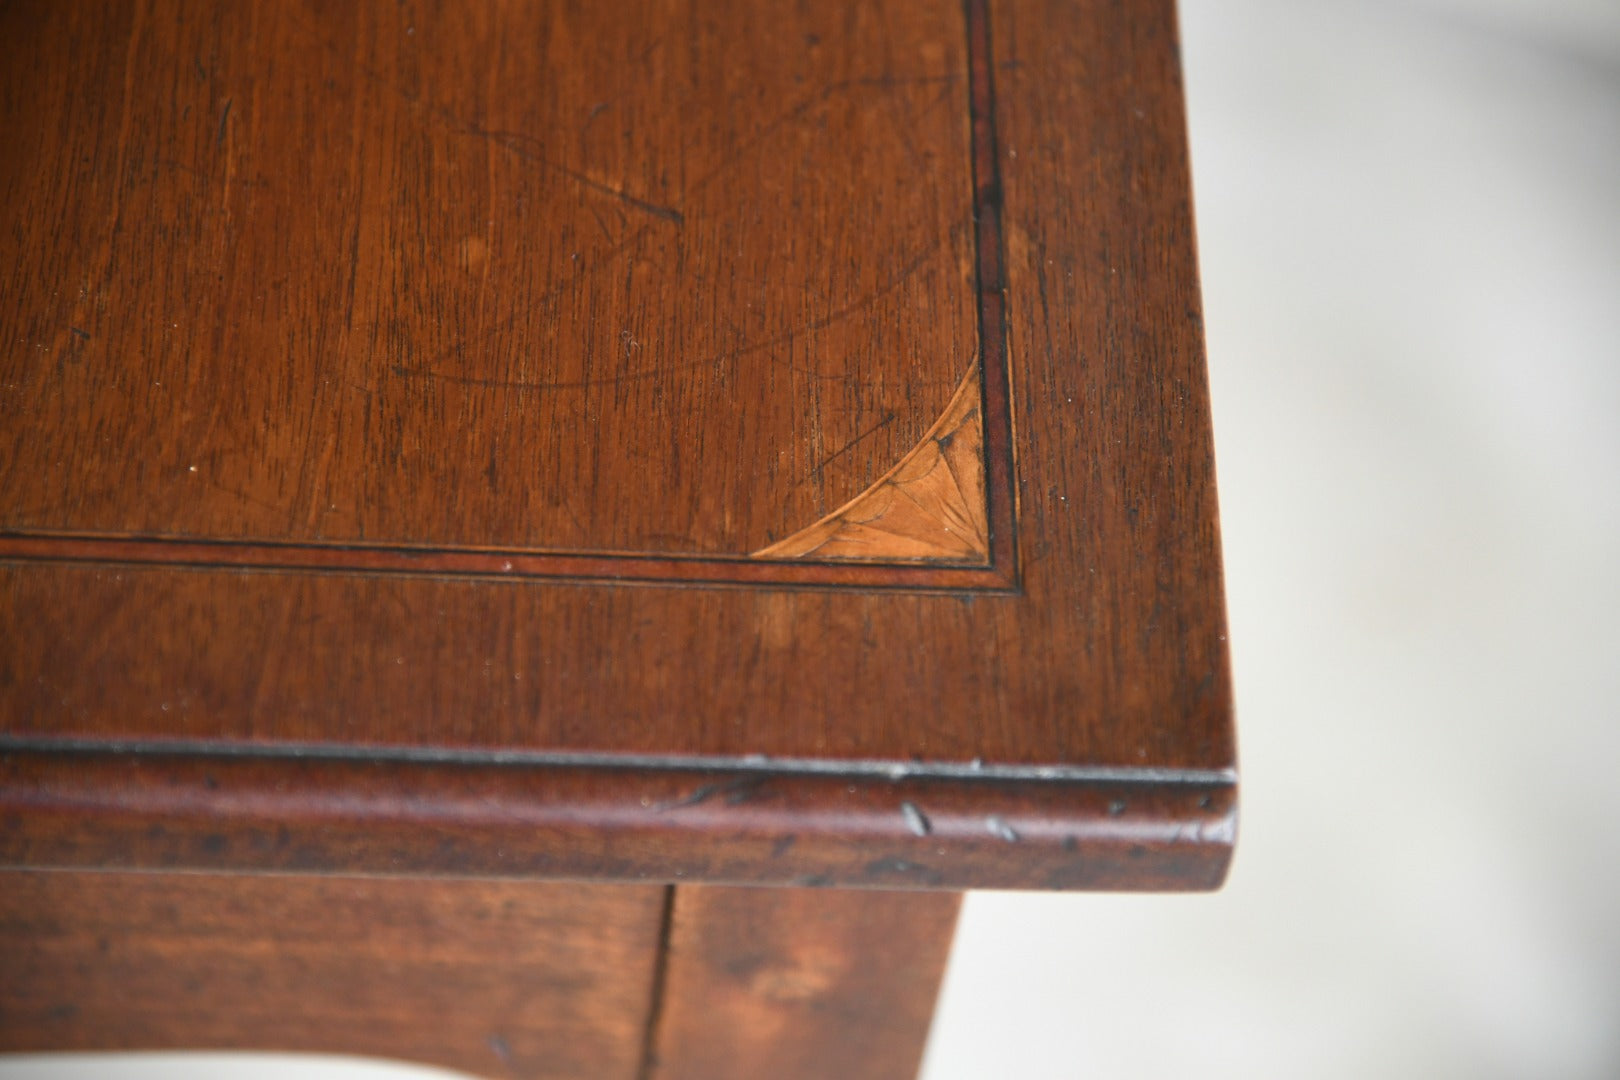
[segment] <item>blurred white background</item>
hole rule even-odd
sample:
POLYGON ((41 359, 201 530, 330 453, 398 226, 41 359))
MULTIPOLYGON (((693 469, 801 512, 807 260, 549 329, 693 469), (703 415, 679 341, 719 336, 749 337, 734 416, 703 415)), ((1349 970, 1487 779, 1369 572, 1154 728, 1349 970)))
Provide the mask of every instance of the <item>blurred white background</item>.
POLYGON ((1101 1078, 1620 1078, 1620 0, 1183 0, 1183 34, 1215 414, 1244 793, 1238 853, 1227 890, 1213 897, 972 896, 969 901, 926 1068, 926 1080, 1101 1078))
MULTIPOLYGON (((1245 788, 1239 853, 1226 891, 1197 897, 974 895, 969 899, 925 1070, 925 1080, 1368 1078, 1606 1078, 1620 1070, 1620 0, 1184 0, 1183 25, 1245 788)), ((167 1056, 117 1059, 0 1059, 0 1080, 241 1077, 373 1080, 429 1073, 346 1062, 167 1056)))

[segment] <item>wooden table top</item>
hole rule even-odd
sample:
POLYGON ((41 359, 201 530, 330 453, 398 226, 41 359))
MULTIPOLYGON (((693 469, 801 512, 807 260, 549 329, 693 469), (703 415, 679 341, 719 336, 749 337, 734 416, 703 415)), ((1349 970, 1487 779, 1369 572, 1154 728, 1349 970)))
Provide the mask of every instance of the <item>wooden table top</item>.
POLYGON ((1168 2, 1117 7, 1002 0, 789 5, 735 0, 700 5, 140 3, 16 3, 0 11, 0 582, 0 860, 15 865, 393 872, 928 887, 1207 888, 1220 883, 1234 838, 1235 772, 1215 495, 1174 14, 1168 2))

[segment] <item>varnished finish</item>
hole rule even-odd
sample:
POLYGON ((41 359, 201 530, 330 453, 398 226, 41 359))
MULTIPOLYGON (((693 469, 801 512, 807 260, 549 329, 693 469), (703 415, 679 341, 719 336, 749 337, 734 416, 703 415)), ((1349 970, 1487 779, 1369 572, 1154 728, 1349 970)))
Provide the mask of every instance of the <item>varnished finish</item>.
POLYGON ((116 8, 22 3, 5 8, 0 102, 13 152, 0 162, 5 554, 0 573, 0 720, 9 859, 64 866, 117 853, 142 866, 399 864, 516 873, 975 886, 1205 888, 1219 881, 1232 840, 1234 758, 1214 493, 1173 14, 1168 4, 967 3, 649 7, 644 21, 602 5, 516 5, 451 16, 428 4, 174 9, 152 0, 116 8), (989 559, 929 563, 748 556, 848 505, 919 447, 978 364, 989 559), (702 788, 763 778, 759 797, 697 797, 702 788), (937 824, 923 836, 908 829, 904 802, 937 824), (229 857, 201 842, 217 812, 229 857), (277 818, 307 845, 277 846, 277 818))
POLYGON ((1199 890, 1219 885, 1230 852, 1236 811, 1233 787, 1219 776, 1174 783, 1124 779, 1038 783, 1021 776, 898 777, 887 768, 862 774, 794 773, 771 768, 687 769, 507 762, 499 765, 268 757, 15 751, 0 754, 0 865, 403 873, 958 889, 993 881, 1005 888, 1199 890))
MULTIPOLYGON (((981 247, 1000 244, 968 144, 990 136, 968 120, 970 47, 951 3, 931 4, 774 18, 712 6, 693 24, 673 5, 639 6, 628 41, 613 7, 528 6, 472 21, 428 6, 319 12, 262 4, 243 18, 179 18, 164 3, 134 5, 111 30, 72 12, 13 12, 14 38, 70 52, 108 106, 92 115, 67 96, 58 118, 15 85, 0 125, 38 135, 41 157, 74 151, 41 134, 80 121, 83 141, 112 160, 69 163, 66 186, 0 175, 21 214, 112 226, 40 240, 23 221, 14 233, 20 320, 0 332, 11 343, 8 387, 36 418, 0 479, 19 490, 0 518, 0 553, 14 557, 551 577, 873 583, 820 565, 764 575, 734 559, 828 512, 908 451, 979 350, 981 247), (330 148, 316 172, 323 204, 311 209, 298 176, 263 170, 293 146, 330 148), (185 318, 126 341, 154 306, 185 318), (75 473, 102 478, 64 504, 56 492, 75 473), (282 45, 314 52, 307 71, 275 60, 282 45), (289 278, 345 301, 289 298, 289 278), (59 303, 62 272, 80 274, 78 303, 59 303), (681 188, 668 206, 633 192, 656 186, 681 188), (626 87, 621 49, 635 55, 643 81, 626 87), (315 99, 333 108, 286 112, 272 103, 315 99), (164 275, 140 278, 142 257, 163 259, 164 275), (683 57, 664 46, 684 33, 696 36, 683 57), (191 228, 177 235, 166 223, 178 205, 191 228), (717 62, 707 49, 748 55, 750 63, 717 62), (821 41, 863 35, 830 57, 821 41), (639 179, 605 179, 628 159, 639 179)), ((998 585, 1011 569, 1008 543, 1001 577, 900 575, 886 585, 998 585)), ((991 415, 1005 427, 1004 393, 991 415)))
POLYGON ((362 1054, 441 1065, 484 1077, 535 1080, 637 1080, 652 994, 666 889, 648 886, 579 886, 339 878, 36 872, 5 872, 0 881, 0 1051, 76 1050, 235 1049, 362 1054))
POLYGON ((10 1048, 190 1045, 369 1052, 512 1076, 891 1076, 915 1068, 961 887, 1202 890, 1221 883, 1234 839, 1235 771, 1210 436, 1172 5, 1031 0, 500 4, 24 0, 0 12, 0 866, 33 868, 0 875, 0 1031, 10 1048), (861 887, 854 894, 689 887, 692 882, 861 887), (646 886, 533 885, 532 878, 644 882, 646 886))
POLYGON ((0 324, 9 394, 33 419, 0 465, 7 528, 261 541, 740 555, 806 526, 866 487, 912 447, 941 412, 976 350, 966 39, 955 0, 876 5, 635 4, 518 4, 479 8, 430 3, 181 5, 146 0, 122 4, 8 4, 3 92, 6 311, 0 324))
POLYGON ((959 895, 934 893, 783 891, 714 887, 683 887, 676 891, 660 1005, 654 1023, 648 1080, 826 1080, 891 1080, 916 1075, 959 906, 959 895))

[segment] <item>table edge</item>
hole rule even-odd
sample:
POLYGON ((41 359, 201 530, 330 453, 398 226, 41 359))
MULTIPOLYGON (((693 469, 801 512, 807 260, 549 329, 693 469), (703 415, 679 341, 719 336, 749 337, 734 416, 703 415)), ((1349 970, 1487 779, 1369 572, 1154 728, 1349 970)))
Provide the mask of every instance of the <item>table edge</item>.
POLYGON ((907 763, 679 762, 413 760, 400 756, 325 755, 259 747, 255 752, 19 745, 12 739, 0 752, 0 867, 473 877, 867 888, 1207 891, 1222 885, 1236 840, 1237 778, 1231 770, 1047 770, 907 763))

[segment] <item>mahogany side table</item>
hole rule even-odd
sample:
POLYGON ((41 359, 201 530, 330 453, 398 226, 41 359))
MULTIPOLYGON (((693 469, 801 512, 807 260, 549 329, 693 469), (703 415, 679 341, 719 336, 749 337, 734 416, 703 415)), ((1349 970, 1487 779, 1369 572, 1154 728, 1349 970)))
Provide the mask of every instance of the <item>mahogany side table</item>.
POLYGON ((915 1072, 963 888, 1203 890, 1220 884, 1233 844, 1236 784, 1213 472, 1173 4, 987 0, 514 3, 22 0, 0 16, 0 1049, 239 1048, 368 1053, 517 1077, 896 1077, 915 1072))

